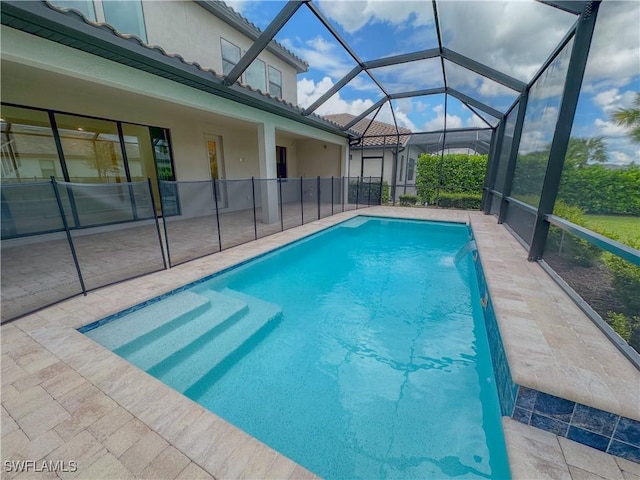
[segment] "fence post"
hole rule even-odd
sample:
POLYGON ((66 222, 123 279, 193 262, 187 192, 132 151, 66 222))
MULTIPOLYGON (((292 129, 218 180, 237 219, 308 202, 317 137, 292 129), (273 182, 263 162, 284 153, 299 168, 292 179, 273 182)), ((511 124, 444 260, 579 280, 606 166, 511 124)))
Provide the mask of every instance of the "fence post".
POLYGON ((66 218, 66 217, 58 189, 56 180, 54 176, 50 177, 54 192, 61 216, 61 217, 66 234, 70 249, 77 273, 82 292, 86 297, 87 292, 79 264, 77 256, 66 218))
MULTIPOLYGON (((164 251, 158 218, 156 210, 155 200, 153 196, 151 180, 148 176, 147 181, 148 191, 150 196, 154 218, 156 226, 157 233, 162 256, 164 269, 167 269, 167 260, 165 256, 164 251)), ((129 187, 132 189, 132 186, 129 187)))
POLYGON ((303 198, 304 200, 303 185, 303 178, 304 177, 300 176, 300 185, 301 205, 301 224, 304 225, 304 205, 303 198))
MULTIPOLYGON (((341 188, 342 208, 342 212, 346 211, 345 210, 345 189, 348 189, 346 188, 345 187, 345 177, 341 177, 341 188)), ((348 184, 348 180, 347 178, 347 182, 348 184)))
POLYGON ((368 187, 367 206, 370 207, 370 203, 371 189, 371 182, 372 178, 370 175, 368 185, 368 187))
POLYGON ((255 240, 259 239, 258 238, 257 231, 257 223, 256 210, 255 193, 255 189, 254 178, 252 175, 251 180, 252 189, 253 209, 254 228, 254 232, 255 240))
POLYGON ((222 251, 222 247, 220 227, 219 216, 219 210, 217 196, 218 196, 217 191, 217 181, 219 181, 215 178, 212 180, 215 209, 217 229, 219 247, 219 251, 222 251))
POLYGON ((168 262, 171 269, 172 263, 170 255, 170 251, 168 235, 166 216, 164 209, 164 207, 162 181, 158 177, 157 181, 160 200, 160 205, 161 213, 163 221, 163 228, 165 237, 165 241, 167 257, 168 262))
POLYGON ((383 178, 382 176, 380 180, 379 195, 379 201, 378 205, 382 205, 383 191, 383 178))
POLYGON ((317 203, 318 221, 321 217, 321 210, 320 197, 321 193, 320 188, 320 176, 317 176, 317 203))
POLYGON ((278 187, 279 197, 280 217, 281 227, 281 231, 284 231, 283 212, 282 191, 282 179, 277 178, 276 180, 278 187))
POLYGON ((357 177, 356 190, 356 210, 358 209, 359 199, 360 181, 360 177, 357 177))
POLYGON ((332 175, 331 180, 331 214, 333 217, 334 213, 334 198, 335 200, 334 193, 334 178, 332 175))

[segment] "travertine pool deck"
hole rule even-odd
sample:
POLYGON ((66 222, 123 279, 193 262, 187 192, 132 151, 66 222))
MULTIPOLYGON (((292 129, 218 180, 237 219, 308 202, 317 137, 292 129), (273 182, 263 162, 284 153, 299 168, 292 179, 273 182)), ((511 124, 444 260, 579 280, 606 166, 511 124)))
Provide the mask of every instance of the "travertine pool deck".
MULTIPOLYGON (((586 317, 537 264, 527 262, 525 252, 515 239, 491 217, 477 212, 388 207, 377 207, 342 213, 153 274, 91 292, 85 297, 77 297, 0 327, 2 346, 2 478, 301 478, 314 478, 312 474, 74 330, 98 319, 359 214, 455 221, 471 220, 514 381, 519 384, 640 421, 640 374, 586 317), (44 460, 77 461, 77 472, 15 474, 4 469, 5 460, 44 460)), ((602 479, 640 480, 640 465, 505 418, 503 423, 513 478, 602 479)))

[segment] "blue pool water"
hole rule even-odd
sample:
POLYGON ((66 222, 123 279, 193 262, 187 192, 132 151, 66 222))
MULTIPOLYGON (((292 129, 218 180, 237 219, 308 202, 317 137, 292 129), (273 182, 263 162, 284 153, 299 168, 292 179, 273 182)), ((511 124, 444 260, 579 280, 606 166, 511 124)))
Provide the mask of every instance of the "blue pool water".
POLYGON ((501 417, 472 256, 466 255, 456 263, 456 254, 470 239, 466 225, 357 217, 324 232, 276 251, 85 333, 189 397, 320 476, 331 479, 416 478, 509 478, 509 472, 501 424, 501 417))

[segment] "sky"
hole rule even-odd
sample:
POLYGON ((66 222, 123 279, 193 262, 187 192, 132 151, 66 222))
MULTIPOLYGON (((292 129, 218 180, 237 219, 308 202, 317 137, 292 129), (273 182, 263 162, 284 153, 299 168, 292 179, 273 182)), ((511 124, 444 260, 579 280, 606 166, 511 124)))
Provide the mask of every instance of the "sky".
MULTIPOLYGON (((449 0, 437 2, 443 46, 527 83, 575 22, 576 16, 531 0, 520 0, 507 2, 449 0)), ((640 2, 605 0, 600 9, 572 133, 576 137, 603 137, 607 145, 608 161, 617 164, 640 163, 640 148, 630 142, 628 131, 612 122, 611 115, 616 109, 628 107, 640 88, 640 2)), ((432 1, 362 0, 313 0, 319 8, 362 61, 438 47, 432 1)), ((306 108, 356 66, 356 62, 304 4, 276 36, 276 40, 309 63, 309 71, 298 76, 298 105, 306 108)), ((432 95, 394 101, 391 106, 387 103, 375 118, 392 124, 394 116, 399 125, 415 131, 429 131, 444 128, 446 96, 446 128, 488 126, 485 122, 452 96, 432 95)), ((557 115, 563 80, 553 71, 541 77, 526 123, 522 148, 530 151, 547 142, 557 115)), ((437 58, 371 70, 373 76, 388 93, 394 93, 440 87, 444 86, 441 60, 437 58)), ((519 93, 446 60, 444 72, 448 85, 500 111, 506 111, 519 93)), ((384 96, 378 85, 365 73, 361 73, 317 110, 317 114, 346 113, 358 115, 384 96)), ((259 27, 264 29, 286 2, 241 0, 226 2, 259 27)), ((562 71, 569 56, 567 52, 552 68, 562 71)), ((482 114, 491 125, 497 122, 491 115, 482 114)))

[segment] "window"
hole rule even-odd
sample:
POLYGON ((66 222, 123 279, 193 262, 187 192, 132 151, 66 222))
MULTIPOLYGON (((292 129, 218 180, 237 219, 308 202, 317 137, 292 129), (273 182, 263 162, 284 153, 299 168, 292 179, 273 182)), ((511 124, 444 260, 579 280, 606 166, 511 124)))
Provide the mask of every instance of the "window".
POLYGON ((222 54, 223 74, 228 75, 240 59, 240 48, 222 38, 221 39, 221 48, 222 54))
POLYGON ((60 179, 64 178, 49 120, 48 114, 42 111, 2 105, 1 132, 1 166, 2 182, 22 182, 47 181, 51 175, 60 179))
POLYGON ((256 59, 247 69, 245 73, 246 83, 252 87, 266 93, 266 66, 264 62, 258 59, 256 59))
POLYGON ((407 171, 407 180, 409 181, 413 181, 414 179, 415 163, 415 159, 410 159, 408 160, 407 171))
POLYGON ((94 5, 92 0, 56 0, 55 2, 51 2, 56 6, 64 8, 71 9, 75 10, 81 13, 88 19, 92 21, 96 21, 96 17, 94 5))
POLYGON ((137 36, 146 43, 147 39, 141 0, 110 0, 102 2, 106 22, 110 24, 121 33, 126 34, 132 34, 137 36))
POLYGON ((55 116, 66 164, 71 182, 88 183, 121 183, 127 181, 119 136, 115 122, 63 114, 56 114, 55 116))
POLYGON ((269 65, 269 94, 282 99, 282 75, 280 71, 269 65))
POLYGON ((276 150, 277 172, 277 178, 287 178, 286 150, 286 147, 276 146, 276 150))

